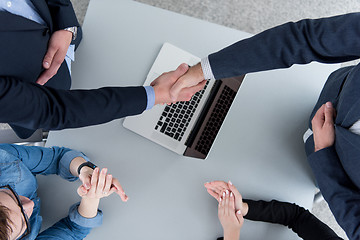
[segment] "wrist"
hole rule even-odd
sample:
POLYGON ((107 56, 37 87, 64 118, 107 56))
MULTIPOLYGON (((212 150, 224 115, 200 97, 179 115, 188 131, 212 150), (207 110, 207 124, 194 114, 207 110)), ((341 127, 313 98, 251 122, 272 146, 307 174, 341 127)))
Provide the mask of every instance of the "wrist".
POLYGON ((316 146, 314 148, 314 152, 317 152, 318 151, 322 149, 316 146))
POLYGON ((202 68, 201 63, 199 63, 193 66, 189 69, 190 74, 196 79, 200 81, 200 80, 204 80, 204 76, 202 68))
POLYGON ((160 96, 163 96, 161 89, 157 86, 153 86, 155 96, 155 100, 154 105, 166 103, 165 102, 163 99, 162 100, 160 96))
POLYGON ((77 36, 77 27, 75 26, 73 27, 69 27, 62 30, 64 30, 70 32, 72 35, 72 40, 75 40, 77 36))
POLYGON ((233 229, 229 230, 224 230, 224 240, 239 240, 240 234, 240 229, 233 229))
POLYGON ((249 210, 249 207, 247 203, 245 202, 243 202, 242 205, 241 213, 244 218, 247 214, 249 210))
POLYGON ((78 170, 79 166, 84 163, 87 162, 83 157, 75 157, 70 163, 70 171, 73 176, 78 177, 79 177, 78 170))
POLYGON ((332 145, 326 146, 320 146, 322 145, 319 146, 315 144, 314 149, 315 152, 319 151, 326 148, 331 146, 332 145))
POLYGON ((89 169, 94 170, 97 166, 91 162, 89 161, 85 161, 87 162, 84 162, 78 166, 77 171, 77 172, 79 176, 82 172, 86 171, 89 171, 89 169))
POLYGON ((92 218, 96 217, 98 210, 100 199, 96 198, 89 198, 85 196, 83 197, 82 198, 80 204, 78 208, 78 211, 80 215, 86 218, 92 218))

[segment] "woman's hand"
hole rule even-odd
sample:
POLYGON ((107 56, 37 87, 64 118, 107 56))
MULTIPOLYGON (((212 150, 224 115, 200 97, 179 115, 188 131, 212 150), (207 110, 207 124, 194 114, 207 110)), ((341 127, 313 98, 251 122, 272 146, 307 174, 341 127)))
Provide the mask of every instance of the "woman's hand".
POLYGON ((238 240, 240 236, 240 230, 243 224, 244 220, 240 210, 236 211, 235 210, 235 201, 233 193, 227 190, 226 191, 222 193, 222 197, 220 197, 218 207, 218 217, 220 221, 224 231, 224 239, 227 240, 238 240))
POLYGON ((230 191, 234 194, 235 202, 235 209, 241 211, 243 216, 247 216, 246 215, 248 211, 248 206, 247 204, 243 202, 241 194, 239 192, 234 185, 230 181, 227 183, 223 181, 212 181, 214 182, 205 183, 204 185, 206 188, 209 194, 214 197, 218 202, 222 196, 223 192, 227 191, 226 190, 230 191))

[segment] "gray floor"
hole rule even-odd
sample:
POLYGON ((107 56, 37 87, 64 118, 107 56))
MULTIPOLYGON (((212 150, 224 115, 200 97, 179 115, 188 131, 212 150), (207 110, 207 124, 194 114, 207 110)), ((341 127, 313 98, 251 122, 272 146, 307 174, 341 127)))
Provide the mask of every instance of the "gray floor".
MULTIPOLYGON (((340 14, 357 11, 360 11, 360 1, 356 0, 305 0, 301 1, 281 0, 228 0, 224 1, 204 0, 137 0, 137 1, 176 12, 202 19, 215 23, 252 33, 257 33, 269 28, 288 21, 295 21, 304 18, 316 18, 340 14)), ((336 223, 325 201, 323 200, 315 203, 312 212, 337 232, 342 237, 347 239, 343 231, 336 223)), ((81 23, 83 22, 89 0, 72 0, 76 12, 81 23)))

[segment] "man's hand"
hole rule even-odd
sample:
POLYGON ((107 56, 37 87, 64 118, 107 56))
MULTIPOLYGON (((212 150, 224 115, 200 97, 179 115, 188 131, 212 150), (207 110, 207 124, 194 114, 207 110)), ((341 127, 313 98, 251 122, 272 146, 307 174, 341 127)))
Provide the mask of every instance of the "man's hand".
POLYGON ((201 84, 205 81, 200 62, 194 66, 189 68, 185 75, 181 76, 178 81, 174 84, 170 90, 170 95, 172 100, 174 101, 178 98, 180 94, 182 89, 190 88, 198 85, 201 84))
POLYGON ((241 211, 236 211, 235 213, 235 208, 234 197, 232 193, 228 191, 224 191, 226 192, 223 192, 218 205, 218 217, 220 221, 224 231, 224 239, 229 240, 238 240, 240 235, 240 230, 243 224, 244 220, 242 214, 241 216, 241 211))
POLYGON ((51 37, 49 43, 47 52, 43 60, 43 66, 46 70, 41 74, 36 83, 43 85, 55 75, 63 62, 65 58, 68 49, 73 37, 71 32, 64 30, 59 30, 54 32, 51 37))
POLYGON ((108 196, 115 192, 121 197, 122 201, 126 202, 128 200, 128 196, 125 193, 121 185, 117 179, 112 177, 113 176, 107 173, 107 168, 103 168, 99 175, 99 168, 92 169, 88 167, 83 167, 80 172, 79 177, 83 184, 78 188, 78 194, 83 197, 89 194, 94 197, 93 195, 98 196, 99 198, 103 197, 108 196))
POLYGON ((208 183, 203 184, 206 188, 208 193, 212 196, 218 201, 220 201, 221 196, 222 198, 222 193, 226 191, 226 190, 230 191, 234 194, 235 202, 235 210, 240 210, 243 216, 245 216, 248 212, 248 204, 243 202, 242 200, 242 196, 241 195, 234 185, 230 181, 227 183, 223 181, 215 181, 208 183))
POLYGON ((328 103, 324 104, 319 108, 311 122, 312 124, 313 134, 314 138, 315 152, 333 145, 335 141, 335 137, 334 118, 336 116, 336 112, 331 103, 332 102, 326 102, 328 103))
POLYGON ((176 88, 177 92, 177 95, 173 97, 171 95, 171 89, 175 84, 181 76, 182 76, 187 72, 189 68, 187 64, 181 64, 175 71, 171 71, 163 74, 152 82, 151 85, 154 89, 155 93, 155 105, 160 104, 171 103, 181 101, 189 101, 194 94, 202 89, 205 85, 207 81, 201 81, 197 84, 189 87, 185 86, 185 87, 180 86, 176 88))

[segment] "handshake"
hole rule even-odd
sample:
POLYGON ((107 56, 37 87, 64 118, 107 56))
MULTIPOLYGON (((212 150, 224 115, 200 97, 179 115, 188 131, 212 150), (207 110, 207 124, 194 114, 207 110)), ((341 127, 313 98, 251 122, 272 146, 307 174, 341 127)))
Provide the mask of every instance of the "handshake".
POLYGON ((154 89, 155 95, 155 104, 169 104, 181 101, 189 101, 194 94, 202 89, 206 85, 200 63, 190 68, 187 64, 183 63, 176 70, 164 73, 152 82, 151 85, 154 89))

